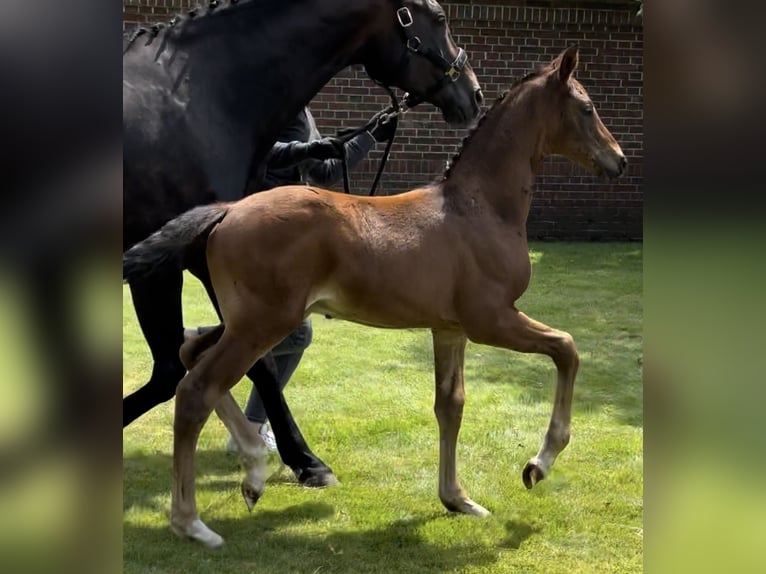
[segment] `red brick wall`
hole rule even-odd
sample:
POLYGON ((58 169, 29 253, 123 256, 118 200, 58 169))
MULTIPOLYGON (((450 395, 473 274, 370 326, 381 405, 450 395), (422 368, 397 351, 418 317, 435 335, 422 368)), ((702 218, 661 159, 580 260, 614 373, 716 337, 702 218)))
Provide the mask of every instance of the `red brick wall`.
MULTIPOLYGON (((528 225, 530 238, 586 239, 642 239, 643 85, 643 26, 636 14, 636 3, 630 0, 578 1, 463 0, 441 2, 447 12, 455 40, 466 49, 489 104, 514 80, 553 58, 566 46, 576 42, 580 47, 580 67, 577 75, 590 93, 605 124, 620 143, 630 163, 627 173, 614 183, 603 182, 563 159, 551 158, 538 179, 528 225)), ((396 193, 428 183, 443 173, 445 164, 455 153, 466 130, 450 129, 431 105, 423 104, 403 117, 381 185, 381 193, 396 193)), ((349 68, 336 76, 312 101, 311 106, 322 134, 332 135, 340 126, 358 126, 389 103, 387 96, 358 69, 349 68)), ((164 20, 177 11, 198 3, 191 0, 123 0, 125 26, 132 22, 149 22, 164 20)), ((357 190, 366 192, 373 178, 383 146, 351 173, 352 183, 357 190)))

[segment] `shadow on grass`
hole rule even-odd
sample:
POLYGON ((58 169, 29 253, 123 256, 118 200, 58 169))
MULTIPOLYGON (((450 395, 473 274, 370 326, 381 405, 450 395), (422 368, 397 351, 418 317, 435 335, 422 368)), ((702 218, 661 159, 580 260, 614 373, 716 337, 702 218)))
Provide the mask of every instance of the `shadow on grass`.
MULTIPOLYGON (((167 520, 172 458, 166 453, 136 454, 124 457, 124 480, 123 505, 126 512, 135 507, 156 512, 163 517, 159 526, 129 519, 123 523, 123 556, 125 573, 144 572, 149 564, 156 572, 256 572, 324 573, 461 572, 469 568, 487 566, 497 561, 499 549, 518 549, 525 540, 540 531, 540 527, 516 519, 505 523, 506 536, 494 544, 482 544, 471 538, 459 543, 427 540, 424 533, 433 530, 434 522, 442 522, 452 539, 461 540, 462 521, 474 518, 438 511, 396 521, 373 528, 355 525, 346 518, 337 519, 335 506, 321 502, 311 501, 275 510, 256 508, 252 514, 236 518, 216 519, 213 515, 206 518, 208 525, 224 537, 227 543, 221 551, 212 552, 195 543, 177 538, 171 533, 167 520)), ((238 461, 220 451, 198 451, 198 478, 205 489, 231 493, 233 504, 240 504, 238 461), (231 480, 220 476, 233 472, 237 477, 231 480)))
MULTIPOLYGON (((123 473, 124 477, 123 496, 123 510, 136 506, 150 508, 163 512, 167 504, 157 502, 157 496, 170 495, 172 475, 172 455, 165 453, 134 453, 123 458, 123 473)), ((240 481, 245 474, 237 456, 229 455, 222 451, 200 450, 196 451, 196 464, 198 485, 208 490, 219 492, 231 492, 237 499, 240 495, 240 481), (234 479, 215 477, 219 474, 235 474, 234 479)), ((289 470, 282 469, 280 473, 275 473, 267 479, 267 489, 270 484, 283 483, 292 483, 301 488, 293 479, 289 470)), ((280 466, 279 459, 275 456, 270 458, 269 469, 273 472, 280 466)))
MULTIPOLYGON (((372 572, 461 572, 470 567, 481 567, 496 562, 498 555, 496 548, 473 543, 438 545, 425 539, 420 528, 433 520, 445 517, 442 513, 412 519, 395 521, 378 528, 349 531, 331 530, 302 534, 281 529, 295 522, 318 521, 333 514, 332 506, 314 503, 295 506, 282 510, 261 512, 251 520, 210 520, 208 524, 226 539, 226 544, 220 551, 211 552, 190 541, 175 539, 168 528, 143 527, 130 524, 123 525, 125 572, 131 572, 131 561, 149 564, 158 571, 191 572, 199 571, 201 561, 206 561, 208 571, 229 572, 349 573, 372 572)), ((503 547, 516 548, 536 530, 527 524, 515 523, 509 528, 510 542, 503 547)))
POLYGON ((499 545, 502 547, 510 549, 518 549, 524 541, 532 535, 540 531, 542 529, 538 526, 534 526, 527 523, 514 520, 506 522, 505 526, 508 536, 499 545))

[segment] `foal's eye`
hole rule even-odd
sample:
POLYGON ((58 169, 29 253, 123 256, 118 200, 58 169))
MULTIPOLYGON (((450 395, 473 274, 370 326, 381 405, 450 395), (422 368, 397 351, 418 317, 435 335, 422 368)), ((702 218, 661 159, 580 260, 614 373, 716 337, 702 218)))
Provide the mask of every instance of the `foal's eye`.
POLYGON ((446 16, 442 14, 439 14, 436 19, 438 23, 443 24, 445 24, 447 21, 446 16))
POLYGON ((588 116, 592 115, 594 110, 592 105, 588 104, 582 108, 582 114, 588 116))

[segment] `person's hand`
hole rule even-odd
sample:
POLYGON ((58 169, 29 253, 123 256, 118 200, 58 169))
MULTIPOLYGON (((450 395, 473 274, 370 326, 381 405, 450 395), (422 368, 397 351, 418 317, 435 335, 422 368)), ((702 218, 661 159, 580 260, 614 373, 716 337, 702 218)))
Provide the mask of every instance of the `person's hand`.
POLYGON ((385 124, 380 117, 372 119, 367 130, 377 142, 389 141, 394 135, 396 127, 396 122, 394 118, 390 118, 385 124))
POLYGON ((341 159, 343 156, 344 145, 342 141, 337 138, 328 137, 317 140, 308 143, 307 153, 309 157, 319 160, 336 159, 341 159))

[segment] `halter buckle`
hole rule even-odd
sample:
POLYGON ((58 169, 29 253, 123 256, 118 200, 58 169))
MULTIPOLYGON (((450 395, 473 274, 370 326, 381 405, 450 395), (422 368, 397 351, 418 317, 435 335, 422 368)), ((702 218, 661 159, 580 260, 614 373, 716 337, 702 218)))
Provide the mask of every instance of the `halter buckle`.
POLYGON ((408 7, 400 7, 396 12, 398 21, 400 25, 404 28, 406 28, 412 25, 414 21, 411 13, 408 7))
POLYGON ((414 52, 418 52, 418 51, 422 44, 421 39, 417 36, 413 36, 407 39, 406 46, 408 50, 414 52))

